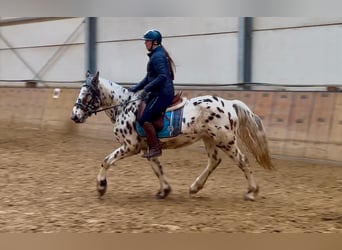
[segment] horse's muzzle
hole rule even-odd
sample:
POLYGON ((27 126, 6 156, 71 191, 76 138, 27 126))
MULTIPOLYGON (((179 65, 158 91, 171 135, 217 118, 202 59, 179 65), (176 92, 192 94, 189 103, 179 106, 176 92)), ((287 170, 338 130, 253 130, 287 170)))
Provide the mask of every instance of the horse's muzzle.
POLYGON ((76 123, 82 123, 82 120, 80 119, 79 118, 76 114, 72 114, 70 118, 72 119, 70 120, 72 120, 76 123))

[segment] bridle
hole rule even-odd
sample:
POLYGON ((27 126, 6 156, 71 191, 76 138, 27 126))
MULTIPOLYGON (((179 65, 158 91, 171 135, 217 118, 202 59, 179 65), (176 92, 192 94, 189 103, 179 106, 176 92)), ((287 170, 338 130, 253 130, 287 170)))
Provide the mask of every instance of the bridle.
POLYGON ((100 109, 99 110, 96 104, 97 103, 101 103, 100 94, 100 93, 99 89, 95 87, 92 83, 92 80, 88 78, 82 87, 85 87, 90 92, 91 98, 89 102, 86 105, 82 103, 80 99, 76 100, 78 101, 73 105, 85 112, 89 117, 93 114, 95 114, 95 115, 99 112, 100 112, 111 109, 115 109, 122 106, 127 106, 128 104, 142 99, 143 98, 139 97, 137 99, 129 101, 127 100, 122 103, 104 108, 100 109))
POLYGON ((92 83, 92 79, 88 78, 87 79, 83 85, 82 87, 88 88, 87 89, 90 94, 91 98, 90 100, 86 105, 82 103, 80 99, 78 99, 76 103, 73 105, 75 106, 83 111, 89 116, 90 116, 94 113, 96 113, 98 108, 96 104, 101 102, 100 97, 100 93, 99 89, 95 87, 92 83))

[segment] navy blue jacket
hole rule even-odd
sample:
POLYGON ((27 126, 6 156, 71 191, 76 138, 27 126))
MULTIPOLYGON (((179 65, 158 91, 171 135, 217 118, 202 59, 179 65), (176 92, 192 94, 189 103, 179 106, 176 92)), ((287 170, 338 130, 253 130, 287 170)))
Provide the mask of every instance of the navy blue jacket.
POLYGON ((143 80, 139 82, 136 86, 131 89, 134 93, 135 92, 144 88, 145 92, 150 92, 150 97, 154 97, 158 96, 164 99, 171 100, 172 101, 174 94, 174 88, 173 81, 171 78, 171 74, 168 60, 164 50, 161 46, 158 46, 147 55, 150 57, 147 67, 147 73, 143 80))

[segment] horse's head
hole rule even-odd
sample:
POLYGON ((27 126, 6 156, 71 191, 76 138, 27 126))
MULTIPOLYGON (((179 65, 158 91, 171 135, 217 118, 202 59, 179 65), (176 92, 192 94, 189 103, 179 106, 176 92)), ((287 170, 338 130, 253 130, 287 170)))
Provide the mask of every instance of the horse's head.
POLYGON ((82 123, 98 109, 100 108, 101 104, 100 96, 100 92, 98 87, 99 81, 99 71, 94 76, 88 72, 86 76, 86 79, 80 91, 79 95, 75 104, 73 108, 71 118, 74 122, 78 123, 82 123))

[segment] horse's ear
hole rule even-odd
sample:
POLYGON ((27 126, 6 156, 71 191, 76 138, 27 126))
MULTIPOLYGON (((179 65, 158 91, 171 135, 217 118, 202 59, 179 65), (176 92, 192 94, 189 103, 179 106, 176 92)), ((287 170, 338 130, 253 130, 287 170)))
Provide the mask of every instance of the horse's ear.
POLYGON ((99 79, 99 72, 98 70, 94 78, 97 80, 99 79))
POLYGON ((94 77, 92 81, 94 85, 95 83, 97 86, 99 79, 99 72, 98 70, 94 77))

